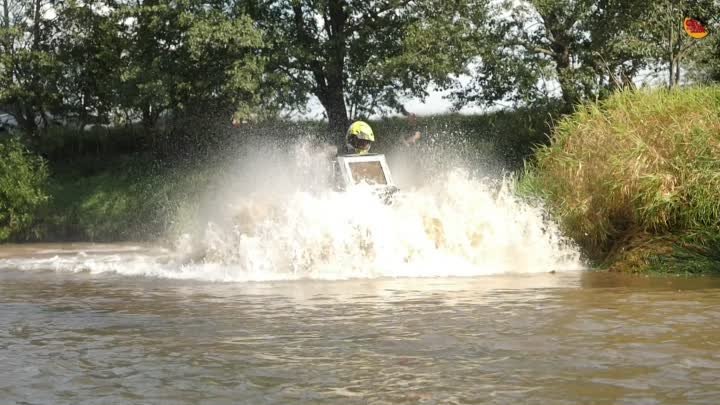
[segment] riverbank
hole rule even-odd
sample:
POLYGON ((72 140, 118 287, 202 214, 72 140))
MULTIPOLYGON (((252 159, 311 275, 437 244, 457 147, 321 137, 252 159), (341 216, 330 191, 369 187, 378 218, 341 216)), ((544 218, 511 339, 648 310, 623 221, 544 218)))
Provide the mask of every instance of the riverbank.
POLYGON ((535 162, 528 167, 520 184, 525 193, 542 198, 568 235, 578 242, 590 259, 604 267, 615 271, 704 272, 720 272, 720 87, 697 87, 670 91, 662 90, 618 93, 602 103, 580 106, 575 114, 562 120, 555 128, 551 144, 538 150, 535 162))
POLYGON ((49 202, 38 214, 33 230, 40 241, 83 241, 104 242, 156 240, 174 232, 178 223, 196 207, 204 187, 211 175, 208 170, 194 166, 182 168, 157 162, 139 155, 116 157, 105 162, 85 161, 87 165, 95 167, 90 173, 80 166, 59 166, 54 169, 48 183, 49 202))

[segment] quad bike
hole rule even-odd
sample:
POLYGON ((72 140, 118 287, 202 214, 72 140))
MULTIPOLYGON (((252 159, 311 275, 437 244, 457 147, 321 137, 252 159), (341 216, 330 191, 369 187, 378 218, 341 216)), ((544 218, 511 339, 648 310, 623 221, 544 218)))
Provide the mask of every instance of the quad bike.
POLYGON ((372 187, 373 191, 388 204, 392 203, 394 195, 399 191, 393 180, 389 167, 383 154, 349 154, 345 155, 338 155, 335 159, 334 163, 335 185, 338 190, 346 190, 362 183, 372 187))

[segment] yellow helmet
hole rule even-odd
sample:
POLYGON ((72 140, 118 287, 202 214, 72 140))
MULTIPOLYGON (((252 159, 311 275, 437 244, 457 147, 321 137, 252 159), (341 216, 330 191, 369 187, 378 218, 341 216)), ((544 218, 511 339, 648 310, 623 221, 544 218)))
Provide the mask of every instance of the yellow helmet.
POLYGON ((353 136, 355 136, 359 139, 371 142, 374 142, 375 140, 374 134, 372 128, 366 122, 362 121, 356 121, 352 123, 347 132, 346 138, 349 139, 353 136))

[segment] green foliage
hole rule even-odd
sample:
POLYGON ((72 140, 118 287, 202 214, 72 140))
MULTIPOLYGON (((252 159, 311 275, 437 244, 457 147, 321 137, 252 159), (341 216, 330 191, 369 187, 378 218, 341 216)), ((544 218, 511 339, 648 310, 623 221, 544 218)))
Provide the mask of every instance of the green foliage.
POLYGON ((0 16, 0 107, 13 115, 26 133, 36 135, 54 124, 83 128, 87 124, 126 124, 141 121, 147 129, 155 129, 161 118, 183 117, 188 111, 195 114, 208 110, 224 109, 228 122, 233 111, 257 103, 264 62, 257 51, 264 46, 261 35, 247 16, 231 13, 223 2, 153 0, 135 3, 100 0, 59 2, 44 0, 2 0, 4 5, 9 5, 7 15, 0 16))
POLYGON ((117 70, 121 62, 122 44, 118 38, 118 30, 115 22, 109 13, 99 13, 98 10, 106 6, 99 0, 81 2, 71 1, 61 7, 57 8, 58 14, 56 22, 62 35, 56 36, 57 57, 65 68, 64 74, 60 77, 58 92, 62 95, 64 108, 62 111, 55 111, 56 115, 67 119, 72 126, 82 128, 91 124, 106 124, 110 122, 110 117, 117 105, 116 95, 120 86, 117 70))
POLYGON ((644 60, 634 49, 623 45, 628 43, 624 35, 631 27, 641 8, 624 1, 552 0, 528 0, 517 2, 506 1, 496 5, 491 18, 475 22, 483 31, 476 48, 477 59, 471 84, 456 93, 461 103, 491 104, 500 100, 508 100, 521 105, 533 105, 547 102, 558 89, 567 109, 579 101, 593 99, 604 90, 631 84, 634 76, 644 65, 644 60))
POLYGON ((282 74, 272 77, 280 84, 274 88, 288 95, 278 101, 290 107, 304 107, 310 95, 316 96, 325 110, 333 130, 345 129, 348 119, 384 111, 403 111, 402 97, 411 95, 424 96, 430 80, 445 81, 448 74, 462 71, 464 61, 453 47, 465 45, 464 38, 470 27, 465 16, 469 11, 476 16, 486 9, 484 0, 465 0, 451 3, 432 0, 410 2, 397 0, 347 1, 342 0, 314 1, 265 0, 244 2, 245 9, 261 26, 268 42, 268 72, 282 74))
POLYGON ((670 0, 662 0, 647 3, 639 20, 643 22, 643 26, 635 32, 635 38, 642 42, 647 55, 664 66, 667 72, 667 83, 671 87, 679 83, 681 76, 681 69, 683 62, 692 62, 701 60, 701 55, 708 52, 712 47, 713 37, 717 37, 718 17, 720 6, 713 0, 698 0, 681 2, 670 0), (686 17, 693 17, 704 21, 707 28, 716 33, 708 40, 698 40, 692 38, 684 32, 683 21, 686 17))
MULTIPOLYGON (((554 132, 551 145, 538 149, 536 157, 537 161, 524 180, 526 189, 540 190, 568 233, 585 248, 590 257, 601 260, 609 257, 629 255, 628 250, 652 252, 659 245, 665 250, 675 242, 691 243, 699 240, 695 235, 709 235, 716 238, 720 232, 720 160, 720 87, 700 87, 674 91, 622 92, 599 104, 585 104, 573 115, 561 121, 554 132)), ((643 253, 643 263, 648 264, 643 253)))
POLYGON ((224 106, 228 121, 233 110, 246 103, 254 102, 255 92, 260 82, 263 64, 256 51, 264 45, 260 34, 246 16, 226 13, 223 3, 207 3, 197 0, 173 1, 156 0, 145 2, 141 5, 126 5, 118 8, 113 17, 117 23, 134 20, 134 24, 125 24, 119 36, 124 52, 119 69, 120 87, 118 102, 131 117, 139 117, 148 129, 153 128, 163 114, 172 112, 181 117, 188 112, 195 113, 224 106))
POLYGON ((430 88, 454 88, 459 103, 493 104, 508 101, 525 107, 549 104, 560 94, 568 112, 576 102, 603 98, 620 88, 633 87, 640 70, 670 68, 670 82, 679 78, 681 64, 701 73, 703 80, 715 80, 717 34, 702 42, 689 39, 681 30, 682 17, 690 15, 705 19, 712 32, 717 30, 718 7, 713 0, 637 2, 622 0, 533 0, 511 1, 473 0, 446 1, 250 0, 148 0, 135 2, 102 0, 1 0, 0 29, 0 108, 14 116, 25 133, 35 136, 53 126, 80 128, 93 124, 130 125, 141 122, 153 140, 147 146, 155 147, 172 136, 190 141, 188 133, 207 130, 209 121, 240 122, 276 118, 289 108, 303 110, 313 95, 321 102, 333 130, 340 133, 350 119, 390 112, 406 112, 403 103, 409 97, 425 97, 430 88), (470 74, 470 85, 452 80, 470 74), (198 119, 213 114, 213 120, 198 119))
POLYGON ((691 39, 682 31, 682 20, 689 15, 704 18, 713 28, 719 11, 712 0, 681 2, 670 0, 648 2, 617 0, 524 0, 520 1, 506 1, 496 5, 491 18, 482 16, 475 23, 484 31, 476 36, 474 72, 471 83, 455 92, 459 103, 491 104, 501 100, 510 101, 517 105, 533 105, 547 101, 549 97, 560 95, 568 112, 577 103, 606 97, 618 89, 633 88, 641 71, 651 69, 658 71, 668 65, 671 84, 680 80, 680 61, 699 60, 698 51, 711 43, 691 39))
POLYGON ((201 195, 210 179, 210 169, 197 167, 180 169, 165 165, 156 164, 146 156, 137 156, 116 158, 111 161, 103 160, 85 159, 82 165, 63 166, 57 169, 59 173, 52 178, 49 189, 52 197, 51 204, 35 222, 35 230, 42 240, 122 241, 129 240, 158 240, 179 227, 177 221, 180 214, 190 211, 195 212, 201 195))
POLYGON ((0 105, 4 110, 13 114, 21 128, 27 133, 32 133, 40 122, 47 125, 48 113, 63 110, 62 97, 57 88, 57 84, 62 74, 62 65, 56 56, 53 39, 60 32, 55 20, 47 17, 48 10, 53 7, 53 2, 46 0, 3 0, 3 14, 0 26, 0 105))
POLYGON ((45 189, 48 171, 44 161, 40 157, 30 154, 17 139, 11 138, 7 140, 0 140, 0 242, 4 241, 11 237, 22 237, 34 220, 37 212, 47 201, 47 195, 45 189))

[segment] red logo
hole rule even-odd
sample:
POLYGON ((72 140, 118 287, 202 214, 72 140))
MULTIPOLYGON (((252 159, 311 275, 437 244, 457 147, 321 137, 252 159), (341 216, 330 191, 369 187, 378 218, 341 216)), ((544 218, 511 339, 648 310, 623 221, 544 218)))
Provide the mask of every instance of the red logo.
POLYGON ((701 22, 692 18, 688 17, 684 19, 683 25, 685 30, 687 34, 696 39, 701 39, 706 37, 709 33, 708 31, 701 22))

